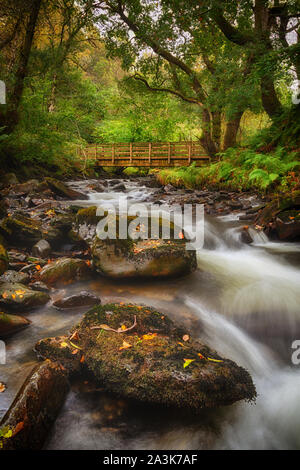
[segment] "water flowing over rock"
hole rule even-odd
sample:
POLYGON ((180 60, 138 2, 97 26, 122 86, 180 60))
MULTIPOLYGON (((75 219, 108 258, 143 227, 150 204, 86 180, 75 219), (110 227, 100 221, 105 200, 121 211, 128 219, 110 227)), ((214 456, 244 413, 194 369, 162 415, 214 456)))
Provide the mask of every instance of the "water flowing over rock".
POLYGON ((48 264, 40 271, 40 280, 47 285, 65 285, 74 282, 88 279, 90 276, 90 269, 87 263, 83 260, 75 258, 61 258, 48 264))
POLYGON ((78 325, 74 328, 70 337, 52 338, 44 339, 37 343, 36 350, 40 356, 59 361, 68 371, 75 371, 82 367, 94 375, 98 382, 115 394, 145 402, 161 404, 196 410, 227 405, 243 399, 250 400, 255 398, 256 392, 251 378, 247 371, 237 365, 232 361, 221 357, 214 351, 198 340, 193 338, 182 328, 173 323, 166 315, 148 307, 129 304, 107 304, 92 308, 78 325))

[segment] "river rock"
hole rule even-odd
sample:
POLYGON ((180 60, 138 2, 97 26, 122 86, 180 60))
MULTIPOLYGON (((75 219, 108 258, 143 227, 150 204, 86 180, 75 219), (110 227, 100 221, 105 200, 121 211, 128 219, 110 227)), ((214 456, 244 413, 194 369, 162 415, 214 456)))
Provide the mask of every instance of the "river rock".
POLYGON ((18 179, 15 174, 16 173, 7 173, 5 176, 4 181, 6 185, 12 185, 17 184, 19 183, 18 179))
POLYGON ((5 249, 1 243, 0 246, 0 275, 2 275, 7 269, 9 264, 9 260, 8 255, 5 249))
POLYGON ((4 283, 0 285, 0 305, 1 305, 10 310, 30 309, 36 307, 43 305, 48 302, 50 298, 48 294, 44 292, 35 291, 22 284, 16 283, 4 283))
POLYGON ((29 326, 30 322, 30 321, 25 318, 21 316, 8 314, 3 312, 0 312, 0 338, 3 338, 11 335, 23 329, 28 326, 29 326))
POLYGON ((73 282, 85 280, 90 277, 90 268, 87 262, 83 260, 75 258, 69 258, 65 257, 52 262, 46 265, 39 273, 41 281, 50 286, 59 284, 64 285, 69 284, 73 282))
POLYGON ((179 276, 188 274, 195 270, 197 266, 196 256, 194 251, 186 251, 184 240, 108 240, 101 240, 97 237, 95 237, 92 247, 93 264, 96 270, 103 275, 112 278, 154 278, 179 276))
POLYGON ((51 247, 48 241, 42 239, 33 246, 32 251, 33 256, 38 257, 45 258, 49 256, 51 252, 51 247))
POLYGON ((55 179, 51 177, 46 177, 45 180, 52 191, 59 196, 60 196, 67 199, 79 199, 84 200, 88 199, 88 196, 73 189, 68 186, 62 182, 55 179))
POLYGON ((1 276, 0 277, 0 283, 15 283, 28 284, 30 280, 30 276, 26 273, 12 270, 8 270, 1 276))
POLYGON ((10 408, 0 423, 0 428, 6 431, 6 438, 0 437, 1 448, 5 450, 37 450, 42 449, 43 445, 63 403, 69 388, 67 376, 59 364, 47 360, 35 367, 29 375, 10 408))
POLYGON ((61 299, 56 300, 53 304, 56 308, 63 309, 78 307, 95 305, 101 303, 101 299, 98 297, 86 291, 82 291, 77 294, 72 295, 61 299))
POLYGON ((119 183, 115 185, 114 185, 112 189, 114 191, 125 191, 126 189, 126 187, 124 183, 119 183))
POLYGON ((0 230, 3 235, 9 242, 17 244, 21 244, 23 246, 31 246, 37 242, 42 238, 42 231, 41 222, 32 219, 24 216, 20 214, 15 214, 14 216, 8 217, 2 220, 0 224, 0 230))
POLYGON ((110 392, 140 401, 195 410, 229 405, 240 400, 253 400, 256 396, 255 387, 248 372, 230 360, 222 357, 215 351, 188 334, 186 330, 173 323, 166 315, 148 307, 133 305, 106 304, 92 308, 74 329, 71 337, 52 338, 44 339, 37 343, 36 350, 43 357, 57 360, 68 370, 77 370, 81 366, 91 374, 110 392))
POLYGON ((275 199, 268 203, 261 211, 255 221, 257 225, 264 227, 266 234, 271 238, 280 239, 278 240, 295 242, 300 240, 300 189, 287 196, 283 196, 278 199, 275 199))

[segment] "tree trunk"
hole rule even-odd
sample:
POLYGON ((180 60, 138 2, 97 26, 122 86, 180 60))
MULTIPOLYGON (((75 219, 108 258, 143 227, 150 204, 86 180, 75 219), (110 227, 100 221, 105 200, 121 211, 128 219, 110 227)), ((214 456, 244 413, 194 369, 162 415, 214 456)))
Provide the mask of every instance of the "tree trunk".
POLYGON ((211 158, 215 157, 215 154, 218 153, 218 149, 215 144, 211 136, 211 132, 212 128, 211 118, 210 114, 207 109, 204 109, 202 115, 202 129, 203 133, 200 139, 200 141, 205 150, 211 158))
POLYGON ((49 113, 53 113, 55 109, 56 87, 57 89, 57 74, 55 73, 53 77, 53 80, 52 85, 50 98, 48 104, 48 111, 49 113))
POLYGON ((221 148, 221 138, 222 134, 221 127, 222 116, 220 111, 215 111, 211 113, 212 117, 212 139, 215 144, 216 147, 219 151, 221 148))
POLYGON ((28 21, 26 25, 26 32, 19 56, 19 61, 15 76, 15 81, 14 86, 10 94, 6 116, 4 116, 4 125, 7 127, 6 132, 12 132, 19 120, 19 107, 23 92, 24 86, 24 80, 27 75, 28 63, 33 41, 37 22, 42 0, 33 0, 32 7, 28 21))
POLYGON ((236 144, 237 135, 239 130, 240 126, 241 119, 243 115, 243 112, 240 112, 235 115, 235 117, 226 123, 225 136, 224 134, 223 150, 225 150, 230 147, 234 147, 236 144))

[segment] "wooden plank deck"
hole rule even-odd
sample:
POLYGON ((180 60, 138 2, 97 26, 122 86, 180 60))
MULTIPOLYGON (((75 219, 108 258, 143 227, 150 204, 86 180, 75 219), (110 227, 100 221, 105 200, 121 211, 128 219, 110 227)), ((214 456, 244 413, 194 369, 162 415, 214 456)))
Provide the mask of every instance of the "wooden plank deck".
POLYGON ((78 146, 78 157, 83 160, 95 160, 95 166, 103 166, 107 167, 111 166, 130 167, 163 167, 188 166, 195 161, 197 166, 201 165, 203 162, 211 160, 209 156, 204 154, 203 148, 199 142, 164 142, 156 143, 152 142, 142 143, 141 142, 127 143, 91 144, 84 148, 78 146))

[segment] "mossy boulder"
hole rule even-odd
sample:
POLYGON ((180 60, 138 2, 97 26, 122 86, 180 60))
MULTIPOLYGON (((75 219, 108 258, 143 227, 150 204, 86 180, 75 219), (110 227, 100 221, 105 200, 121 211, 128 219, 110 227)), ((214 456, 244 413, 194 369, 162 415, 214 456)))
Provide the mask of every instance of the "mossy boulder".
POLYGON ((26 310, 43 305, 49 301, 50 297, 47 293, 33 290, 26 286, 22 284, 18 283, 2 283, 0 286, 0 305, 10 310, 20 311, 26 309, 26 310))
POLYGON ((28 284, 30 281, 30 277, 27 273, 23 272, 20 272, 12 270, 8 270, 1 276, 0 277, 0 283, 15 283, 28 284))
POLYGON ((114 240, 101 240, 95 237, 92 247, 92 255, 94 267, 101 274, 111 278, 153 278, 174 277, 188 274, 195 270, 197 266, 196 256, 194 251, 188 251, 183 240, 122 240, 118 239, 114 240))
POLYGON ((65 285, 69 284, 73 282, 86 280, 90 277, 91 271, 89 266, 87 262, 83 260, 75 258, 69 258, 65 257, 52 262, 43 267, 39 274, 40 280, 46 284, 51 286, 56 285, 65 285))
POLYGON ((19 244, 27 246, 31 246, 40 240, 43 236, 42 225, 40 221, 37 221, 19 214, 15 214, 2 220, 0 224, 0 230, 5 239, 9 240, 12 243, 19 244))
POLYGON ((4 245, 0 244, 0 275, 2 275, 7 269, 9 264, 9 260, 8 255, 6 249, 2 246, 4 245))
POLYGON ((11 335, 29 326, 30 322, 30 321, 25 318, 21 316, 8 314, 3 312, 0 312, 0 338, 3 338, 11 335))
POLYGON ((196 410, 229 405, 240 400, 253 400, 256 396, 255 387, 248 372, 230 360, 224 358, 197 339, 193 339, 184 328, 178 326, 165 315, 151 308, 137 305, 106 304, 97 306, 91 309, 74 329, 69 337, 51 338, 39 341, 36 346, 36 350, 41 356, 56 360, 69 370, 76 371, 81 367, 88 370, 107 390, 119 395, 145 402, 196 410))

